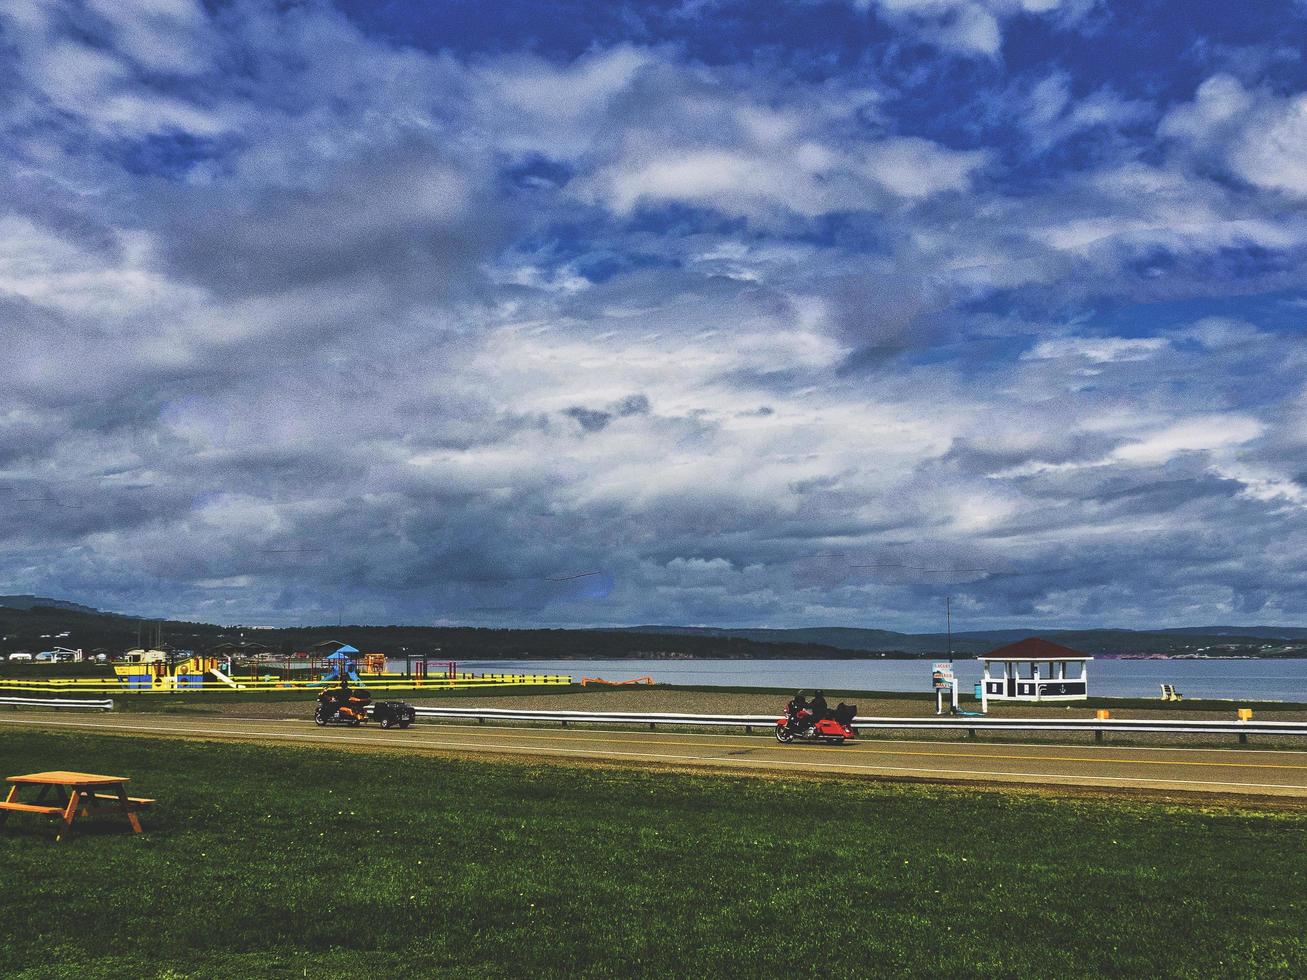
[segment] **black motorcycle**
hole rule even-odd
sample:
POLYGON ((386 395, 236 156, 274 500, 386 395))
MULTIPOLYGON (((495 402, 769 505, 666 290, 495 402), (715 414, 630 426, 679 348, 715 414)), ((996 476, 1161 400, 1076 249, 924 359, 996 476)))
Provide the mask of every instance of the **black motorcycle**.
POLYGON ((381 701, 374 704, 372 710, 372 719, 378 722, 384 730, 396 726, 402 729, 406 729, 416 720, 416 712, 412 705, 402 701, 381 701))
POLYGON ((368 720, 368 707, 371 703, 371 697, 366 690, 343 687, 337 689, 328 689, 320 692, 314 716, 315 723, 319 725, 346 725, 357 728, 368 720))

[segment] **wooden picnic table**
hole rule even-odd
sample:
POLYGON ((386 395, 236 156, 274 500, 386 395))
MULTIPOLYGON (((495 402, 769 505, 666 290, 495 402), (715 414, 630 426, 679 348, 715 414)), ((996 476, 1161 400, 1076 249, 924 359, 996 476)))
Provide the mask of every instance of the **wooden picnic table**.
POLYGON ((12 812, 31 813, 62 817, 62 826, 56 842, 68 834, 76 817, 106 810, 120 813, 126 817, 134 833, 143 832, 136 811, 153 804, 154 800, 129 797, 125 789, 130 777, 104 775, 67 771, 49 771, 8 777, 10 787, 7 797, 0 805, 0 828, 12 812), (30 803, 18 800, 20 788, 36 787, 36 796, 30 803), (47 803, 53 792, 55 800, 47 803))

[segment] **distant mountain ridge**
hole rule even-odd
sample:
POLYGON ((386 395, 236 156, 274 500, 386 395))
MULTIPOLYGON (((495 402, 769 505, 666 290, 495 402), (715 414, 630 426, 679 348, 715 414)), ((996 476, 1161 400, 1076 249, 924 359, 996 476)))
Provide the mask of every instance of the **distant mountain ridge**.
MULTIPOLYGON (((652 625, 583 629, 498 629, 462 627, 349 625, 265 628, 168 621, 161 624, 166 643, 202 651, 220 643, 255 642, 276 650, 304 649, 312 643, 344 636, 368 649, 399 655, 404 650, 441 650, 448 659, 636 658, 673 656, 738 658, 837 658, 867 656, 930 657, 951 653, 966 657, 982 654, 1004 645, 1038 635, 1092 655, 1129 654, 1307 656, 1307 627, 1237 626, 1184 627, 1159 630, 1100 629, 1096 630, 1022 629, 977 630, 915 634, 889 630, 848 627, 810 627, 783 629, 652 625)), ((125 648, 141 643, 143 621, 137 617, 98 610, 83 604, 38 595, 0 596, 0 655, 18 649, 41 649, 56 641, 70 646, 125 648)))
POLYGON ((14 595, 12 596, 0 596, 0 607, 23 610, 30 610, 37 607, 59 609, 91 614, 106 615, 119 615, 111 613, 104 613, 100 610, 70 601, 30 595, 14 595))
MULTIPOLYGON (((1307 628, 1271 626, 1251 627, 1210 626, 1149 630, 1110 629, 1082 630, 1058 629, 1008 629, 957 631, 950 636, 953 653, 982 654, 1004 644, 1038 636, 1093 654, 1191 652, 1195 647, 1243 644, 1255 640, 1293 643, 1307 641, 1307 628)), ((815 627, 784 629, 694 627, 644 625, 625 628, 629 632, 680 635, 702 635, 740 638, 763 642, 804 642, 850 650, 920 654, 944 652, 951 646, 948 633, 913 634, 887 630, 838 627, 815 627)))

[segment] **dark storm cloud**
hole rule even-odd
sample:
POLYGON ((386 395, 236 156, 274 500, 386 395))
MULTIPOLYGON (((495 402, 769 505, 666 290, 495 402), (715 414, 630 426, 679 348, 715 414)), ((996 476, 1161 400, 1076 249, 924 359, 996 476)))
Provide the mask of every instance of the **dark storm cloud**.
POLYGON ((1050 432, 1035 446, 1001 446, 990 447, 964 438, 956 439, 945 454, 929 463, 929 467, 946 469, 968 476, 988 476, 1017 468, 1033 461, 1048 464, 1061 464, 1092 461, 1102 459, 1121 443, 1120 439, 1094 433, 1074 432, 1050 432))
POLYGON ((238 179, 221 186, 192 190, 165 202, 165 235, 176 272, 223 295, 255 295, 347 279, 379 279, 416 301, 426 295, 434 299, 458 290, 497 237, 498 206, 434 146, 368 146, 359 158, 318 173, 312 187, 253 188, 238 179))
POLYGON ((578 406, 573 406, 566 409, 563 414, 577 422, 585 432, 593 433, 601 431, 616 418, 625 418, 633 416, 647 415, 650 410, 649 400, 646 396, 638 394, 624 397, 603 410, 578 406))

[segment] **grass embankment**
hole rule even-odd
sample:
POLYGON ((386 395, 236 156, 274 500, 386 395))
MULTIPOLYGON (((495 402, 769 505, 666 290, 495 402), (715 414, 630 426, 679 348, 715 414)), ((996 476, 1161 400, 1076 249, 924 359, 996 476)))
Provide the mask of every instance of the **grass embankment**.
POLYGON ((130 774, 134 791, 163 801, 143 817, 149 833, 133 838, 113 825, 55 846, 48 823, 15 816, 0 841, 7 886, 0 898, 0 973, 10 976, 299 976, 452 973, 462 976, 773 975, 816 970, 844 975, 1304 975, 1307 971, 1307 872, 1298 857, 1307 849, 1307 814, 1078 799, 860 782, 745 778, 392 757, 360 753, 7 732, 0 736, 3 772, 66 768, 130 774))

